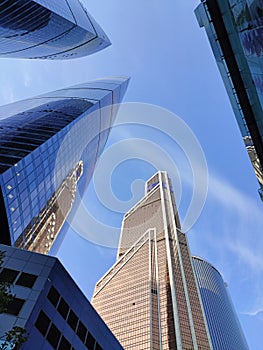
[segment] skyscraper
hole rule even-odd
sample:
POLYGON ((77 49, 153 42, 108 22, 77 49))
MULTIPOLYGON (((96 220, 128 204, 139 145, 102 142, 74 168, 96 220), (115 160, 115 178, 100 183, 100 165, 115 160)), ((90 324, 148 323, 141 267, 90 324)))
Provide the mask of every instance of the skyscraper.
POLYGON ((249 350, 242 330, 234 308, 229 295, 227 291, 227 287, 223 280, 221 275, 218 270, 205 260, 197 257, 193 257, 193 262, 199 288, 207 322, 213 348, 213 350, 228 350, 232 349, 245 350, 249 350))
POLYGON ((127 87, 128 79, 124 78, 111 78, 74 86, 69 88, 52 92, 33 98, 4 106, 0 107, 0 222, 1 228, 0 243, 45 253, 49 250, 51 243, 56 237, 71 209, 75 210, 91 178, 97 160, 103 150, 118 108, 116 104, 121 101, 127 87))
POLYGON ((144 197, 124 216, 116 263, 102 278, 97 284, 93 296, 92 302, 98 312, 123 346, 125 350, 132 349, 179 349, 183 350, 192 349, 212 349, 205 320, 198 288, 195 277, 187 240, 181 229, 171 184, 166 172, 159 172, 146 182, 144 197))
POLYGON ((263 201, 263 92, 263 49, 262 38, 263 8, 262 1, 258 0, 202 0, 202 3, 194 10, 200 26, 205 28, 209 40, 234 111, 246 147, 260 185, 259 193, 263 201))
POLYGON ((100 50, 110 45, 110 42, 105 33, 95 21, 87 12, 78 0, 2 0, 0 6, 0 56, 5 57, 28 58, 55 59, 70 59, 88 55, 100 50))
MULTIPOLYGON (((12 282, 12 292, 15 296, 7 305, 5 311, 0 314, 0 348, 3 341, 3 335, 14 326, 24 328, 28 336, 26 343, 22 346, 21 350, 88 350, 122 350, 121 346, 86 298, 68 273, 57 258, 6 246, 0 244, 0 251, 5 253, 4 263, 0 268, 0 282, 7 281, 12 282)), ((4 349, 14 349, 12 346, 4 349)))

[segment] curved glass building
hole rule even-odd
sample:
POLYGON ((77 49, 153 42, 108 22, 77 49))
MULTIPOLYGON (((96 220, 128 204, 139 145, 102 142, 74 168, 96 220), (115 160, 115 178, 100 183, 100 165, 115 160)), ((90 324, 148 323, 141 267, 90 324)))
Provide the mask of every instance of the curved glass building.
POLYGON ((0 4, 0 56, 4 57, 27 58, 56 59, 70 59, 88 55, 100 50, 110 45, 110 42, 103 30, 87 12, 78 0, 3 0, 0 4))
POLYGON ((58 233, 71 209, 75 210, 92 176, 96 161, 102 152, 107 140, 111 126, 114 120, 117 110, 116 104, 120 102, 126 90, 128 82, 128 78, 114 78, 95 81, 52 92, 33 98, 4 106, 0 107, 0 223, 1 229, 0 242, 9 245, 41 252, 47 253, 53 241, 58 233))
POLYGON ((242 330, 236 313, 222 277, 218 270, 209 263, 198 257, 193 257, 193 263, 201 296, 211 340, 214 350, 228 350, 232 349, 245 350, 249 349, 242 330))

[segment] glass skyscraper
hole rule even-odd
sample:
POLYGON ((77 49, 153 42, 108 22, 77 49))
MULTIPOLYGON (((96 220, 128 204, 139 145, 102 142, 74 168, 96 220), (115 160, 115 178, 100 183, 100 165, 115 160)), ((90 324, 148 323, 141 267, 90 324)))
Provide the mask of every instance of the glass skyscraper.
POLYGON ((216 268, 209 263, 198 257, 193 257, 193 262, 199 288, 211 339, 213 347, 213 350, 228 350, 232 349, 245 350, 249 350, 242 330, 234 308, 227 290, 226 284, 224 282, 221 275, 216 268))
POLYGON ((171 183, 166 172, 158 171, 146 184, 144 197, 124 216, 116 263, 102 278, 96 285, 92 300, 93 305, 119 341, 125 350, 160 350, 211 349, 211 344, 194 271, 186 237, 181 229, 171 183))
POLYGON ((202 0, 202 2, 195 11, 200 26, 205 28, 209 40, 228 94, 240 129, 251 161, 260 185, 259 192, 263 201, 263 92, 263 31, 262 27, 263 21, 263 5, 261 0, 202 0))
POLYGON ((110 45, 110 42, 103 30, 87 12, 78 0, 2 0, 0 4, 0 57, 30 58, 53 59, 70 59, 88 55, 98 51, 110 45))
POLYGON ((51 243, 56 237, 68 214, 71 209, 75 210, 92 176, 96 162, 103 150, 118 108, 116 104, 120 103, 126 90, 128 82, 128 78, 114 78, 95 81, 52 92, 26 100, 0 107, 0 224, 1 228, 0 243, 45 253, 49 250, 51 243))

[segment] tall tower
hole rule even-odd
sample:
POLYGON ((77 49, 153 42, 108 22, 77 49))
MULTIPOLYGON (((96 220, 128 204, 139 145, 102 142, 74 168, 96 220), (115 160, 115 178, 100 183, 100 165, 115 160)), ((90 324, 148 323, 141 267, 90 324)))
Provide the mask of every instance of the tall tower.
POLYGON ((211 349, 211 345, 193 268, 186 237, 181 229, 171 184, 166 172, 158 171, 146 184, 144 197, 124 216, 116 263, 97 284, 94 293, 92 302, 94 306, 125 349, 135 349, 152 350, 156 349, 199 350, 211 349))
POLYGON ((262 1, 258 0, 201 0, 201 2, 195 11, 196 16, 200 26, 205 28, 214 55, 231 103, 251 162, 254 168, 260 186, 259 193, 263 201, 263 68, 262 70, 263 60, 262 29, 263 19, 263 8, 262 1))
POLYGON ((227 350, 231 349, 248 350, 248 346, 235 310, 225 284, 221 275, 216 268, 206 261, 198 257, 193 257, 194 268, 196 275, 207 322, 212 344, 214 350, 227 350))
POLYGON ((56 59, 70 59, 85 56, 98 51, 110 45, 110 42, 103 30, 89 14, 78 0, 5 0, 0 2, 0 56, 4 57, 27 58, 56 59))
POLYGON ((0 107, 0 225, 1 229, 0 238, 0 243, 43 253, 47 253, 70 211, 76 209, 83 194, 92 176, 96 162, 103 150, 117 112, 117 104, 121 102, 128 84, 128 78, 114 78, 99 80, 48 93, 37 97, 0 107))

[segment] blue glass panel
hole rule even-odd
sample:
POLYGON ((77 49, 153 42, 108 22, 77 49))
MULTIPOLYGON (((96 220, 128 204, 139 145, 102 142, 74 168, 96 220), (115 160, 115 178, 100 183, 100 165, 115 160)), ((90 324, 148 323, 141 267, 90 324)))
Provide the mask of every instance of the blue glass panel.
POLYGON ((105 34, 93 19, 84 10, 78 0, 60 0, 52 1, 40 0, 36 1, 24 0, 3 0, 0 5, 0 37, 1 41, 0 50, 0 54, 6 57, 43 58, 72 58, 90 54, 99 50, 109 45, 109 41, 105 34))

